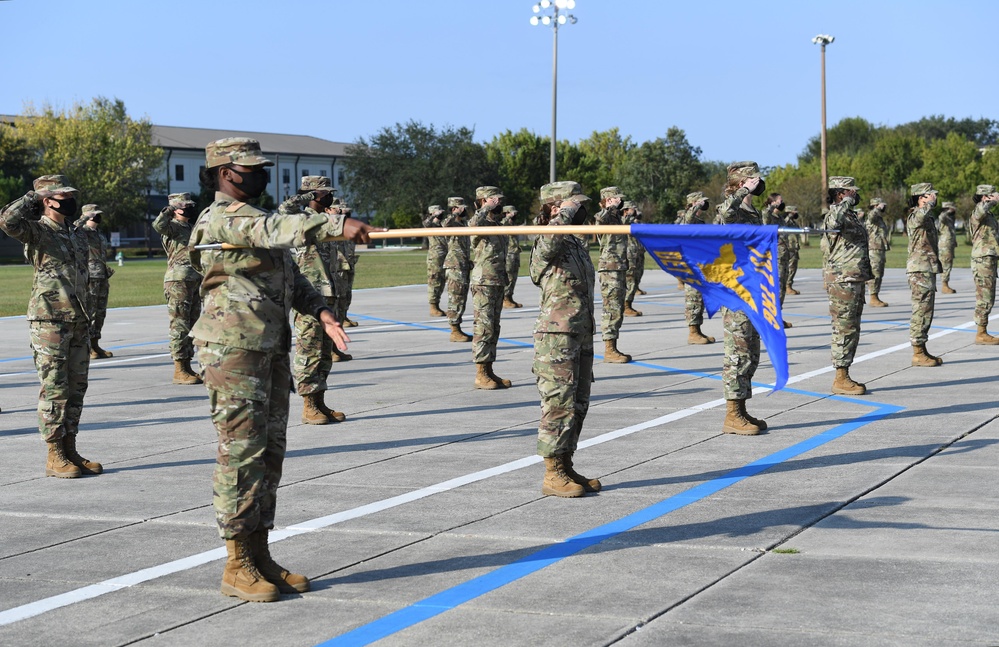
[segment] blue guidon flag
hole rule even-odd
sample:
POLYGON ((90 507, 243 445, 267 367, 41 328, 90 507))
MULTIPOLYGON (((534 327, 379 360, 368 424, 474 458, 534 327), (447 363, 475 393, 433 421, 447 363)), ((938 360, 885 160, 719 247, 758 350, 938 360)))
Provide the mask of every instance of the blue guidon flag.
POLYGON ((667 225, 633 224, 630 231, 655 259, 663 270, 696 289, 703 295, 705 309, 711 318, 722 306, 744 312, 761 336, 776 373, 774 392, 786 386, 788 375, 787 345, 779 299, 779 281, 777 263, 778 226, 736 225, 667 225))

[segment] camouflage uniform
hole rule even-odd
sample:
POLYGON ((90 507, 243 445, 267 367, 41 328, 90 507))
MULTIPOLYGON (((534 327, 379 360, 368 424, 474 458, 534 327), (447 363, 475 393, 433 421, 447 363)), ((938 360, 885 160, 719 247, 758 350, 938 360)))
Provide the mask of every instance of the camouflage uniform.
POLYGON ((944 202, 938 220, 938 249, 942 272, 942 291, 949 293, 951 289, 949 283, 957 243, 956 239, 954 218, 955 212, 955 205, 951 202, 944 202))
MULTIPOLYGON (((860 337, 861 320, 864 304, 864 283, 871 278, 867 231, 854 209, 855 197, 844 197, 841 201, 830 206, 823 220, 823 229, 838 229, 839 233, 825 233, 822 240, 824 284, 829 297, 829 310, 832 323, 831 353, 833 367, 838 368, 848 368, 852 365, 860 337)), ((829 188, 856 189, 853 178, 832 176, 829 180, 829 188)))
MULTIPOLYGON (((289 359, 291 330, 287 321, 290 309, 317 317, 327 307, 326 300, 299 271, 289 251, 343 233, 342 217, 316 214, 277 215, 238 201, 219 191, 213 204, 202 214, 192 233, 191 244, 224 242, 246 247, 242 249, 191 251, 192 262, 205 272, 202 285, 203 313, 192 330, 210 399, 211 415, 219 440, 214 482, 214 503, 220 536, 227 539, 248 539, 253 532, 273 528, 277 492, 285 453, 291 374, 289 359)), ((245 166, 268 164, 254 140, 230 138, 211 143, 205 150, 209 169, 231 162, 245 166)))
MULTIPOLYGON (((626 256, 627 260, 625 302, 627 304, 632 304, 640 288, 640 283, 644 275, 644 270, 646 250, 640 241, 633 236, 628 236, 626 256)), ((622 204, 622 210, 630 209, 632 213, 622 219, 623 224, 629 225, 641 222, 641 213, 633 202, 627 202, 622 204)))
MULTIPOLYGON (((602 308, 601 333, 604 341, 618 340, 623 319, 626 285, 628 235, 615 234, 598 236, 601 251, 598 263, 598 270, 601 288, 602 308)), ((619 206, 600 210, 594 218, 597 225, 623 225, 619 206)), ((601 200, 617 197, 624 197, 617 187, 608 187, 601 190, 601 200)))
MULTIPOLYGON (((778 255, 778 276, 780 284, 779 299, 782 306, 784 304, 788 282, 790 252, 786 234, 779 234, 777 243, 778 255)), ((786 215, 786 209, 781 210, 770 204, 763 209, 761 216, 762 224, 783 227, 787 226, 786 215)))
MULTIPOLYGON (((907 232, 909 237, 907 266, 906 270, 911 291, 912 307, 910 326, 910 341, 915 345, 925 345, 934 314, 936 283, 936 276, 941 270, 938 254, 938 234, 931 207, 917 207, 912 208, 907 217, 907 232)), ((915 184, 911 190, 913 196, 936 192, 929 183, 915 184)))
MULTIPOLYGON (((93 350, 97 348, 106 317, 109 292, 109 278, 114 272, 107 264, 108 241, 99 228, 86 227, 84 223, 92 217, 102 213, 96 205, 88 204, 83 206, 83 215, 77 223, 77 229, 85 237, 88 247, 88 280, 87 284, 88 304, 91 318, 89 333, 93 350)), ((100 357, 111 357, 111 353, 104 351, 96 354, 100 357)))
MULTIPOLYGON (((448 252, 444 262, 447 277, 448 307, 447 314, 449 323, 453 326, 460 326, 465 311, 470 281, 470 241, 468 236, 450 236, 446 238, 448 252)), ((452 213, 445 216, 442 227, 463 227, 467 225, 452 213)), ((448 208, 464 206, 464 199, 451 197, 448 202, 448 208)))
MULTIPOLYGON (((32 290, 27 310, 31 344, 40 387, 37 410, 39 430, 43 440, 48 443, 56 443, 66 436, 78 434, 84 399, 88 386, 89 355, 89 326, 87 282, 88 272, 88 247, 86 238, 67 223, 61 224, 44 215, 37 219, 38 197, 30 194, 9 204, 0 211, 0 229, 25 245, 25 256, 34 269, 32 290)), ((34 188, 43 196, 50 186, 52 194, 77 193, 62 176, 44 176, 34 181, 34 188)))
MULTIPOLYGON (((500 333, 500 320, 502 312, 503 294, 507 283, 506 268, 508 236, 472 236, 470 242, 473 266, 470 277, 473 306, 473 362, 478 364, 494 362, 500 333)), ((477 211, 469 223, 469 227, 499 226, 499 222, 490 210, 483 208, 477 211)), ((501 194, 496 187, 480 187, 477 191, 477 200, 501 194)))
POLYGON ((883 217, 884 209, 880 206, 885 204, 883 200, 876 198, 871 200, 865 223, 868 236, 869 252, 869 258, 873 279, 867 283, 873 298, 880 293, 886 261, 886 253, 891 249, 891 232, 883 217))
MULTIPOLYGON (((788 255, 787 274, 786 291, 792 294, 798 293, 793 289, 793 283, 798 267, 800 256, 801 238, 802 234, 789 234, 787 237, 788 255)), ((797 207, 788 205, 787 210, 788 217, 787 221, 789 225, 795 227, 799 226, 798 219, 791 216, 798 216, 797 207)))
MULTIPOLYGON (((987 327, 989 318, 995 302, 997 259, 999 255, 999 223, 993 213, 996 203, 981 201, 975 207, 970 219, 970 231, 972 238, 971 265, 976 288, 975 322, 981 331, 987 327)), ((996 193, 996 189, 991 185, 978 185, 976 195, 986 196, 996 193)))
MULTIPOLYGON (((704 306, 702 294, 695 288, 685 283, 685 314, 687 326, 699 326, 703 325, 704 306)), ((695 224, 704 224, 701 212, 697 205, 704 197, 702 193, 698 192, 687 195, 688 208, 683 212, 683 216, 677 220, 676 224, 684 225, 695 224)))
POLYGON ((191 264, 189 244, 194 218, 192 213, 187 222, 173 218, 173 208, 193 209, 194 202, 190 193, 169 195, 170 205, 161 212, 152 224, 154 231, 161 235, 162 246, 167 255, 167 268, 164 278, 164 295, 168 305, 170 352, 174 361, 190 361, 193 357, 193 344, 189 333, 200 315, 201 301, 199 289, 202 276, 191 264))
MULTIPOLYGON (((508 239, 506 258, 506 268, 507 282, 504 294, 504 307, 523 307, 513 300, 513 295, 519 275, 521 249, 518 235, 510 235, 508 239)), ((518 211, 511 205, 503 207, 504 216, 501 221, 502 226, 516 227, 515 221, 518 211)))
MULTIPOLYGON (((447 253, 447 246, 444 237, 436 236, 427 237, 429 247, 427 258, 428 298, 432 311, 440 308, 440 301, 444 289, 445 275, 443 267, 444 260, 447 253)), ((423 219, 423 225, 428 228, 440 227, 443 216, 443 210, 437 205, 431 205, 429 214, 423 219)))

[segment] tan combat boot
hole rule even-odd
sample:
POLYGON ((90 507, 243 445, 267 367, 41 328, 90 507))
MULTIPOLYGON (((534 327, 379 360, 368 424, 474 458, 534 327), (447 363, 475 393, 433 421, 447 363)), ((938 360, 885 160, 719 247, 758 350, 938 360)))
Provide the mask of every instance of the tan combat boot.
POLYGON ((744 418, 752 424, 758 427, 760 431, 764 431, 768 429, 768 425, 765 420, 757 418, 749 414, 747 410, 747 400, 741 400, 739 406, 740 411, 744 418))
POLYGON ((704 334, 701 330, 699 325, 690 325, 688 339, 687 343, 690 345, 701 345, 715 343, 715 338, 704 334))
POLYGON ((882 301, 879 297, 878 293, 872 293, 869 300, 869 305, 873 307, 887 307, 888 305, 887 303, 882 301))
POLYGON ((542 494, 570 498, 581 497, 586 493, 583 486, 573 480, 567 473, 564 466, 563 456, 544 457, 545 471, 542 487, 542 494))
POLYGON ((330 424, 332 421, 322 410, 319 405, 319 401, 321 398, 321 392, 303 395, 304 403, 302 418, 302 423, 310 425, 323 425, 330 424))
POLYGON ((925 344, 912 344, 913 350, 913 355, 911 363, 912 366, 929 367, 933 367, 941 365, 943 362, 941 358, 930 355, 926 349, 925 344))
POLYGON ((105 350, 100 347, 98 338, 91 338, 91 344, 90 359, 100 359, 113 357, 113 353, 105 350))
POLYGON ((272 602, 279 599, 279 590, 276 585, 266 580, 254 563, 252 546, 249 538, 243 539, 229 539, 225 540, 228 557, 224 567, 221 589, 222 594, 252 602, 272 602))
POLYGON ((337 423, 342 422, 346 419, 346 415, 342 412, 334 410, 325 403, 324 398, 326 391, 315 394, 317 397, 316 405, 323 414, 333 422, 337 423))
POLYGON ((71 434, 67 433, 63 438, 62 443, 65 457, 74 465, 78 468, 82 474, 93 475, 98 475, 103 472, 103 468, 100 463, 86 459, 77 452, 76 445, 76 434, 71 434))
POLYGON ((571 453, 562 455, 564 470, 572 481, 582 486, 586 492, 599 492, 602 488, 601 482, 597 479, 591 479, 584 476, 575 471, 572 458, 574 456, 571 453))
POLYGON ((636 289, 636 294, 642 296, 644 296, 648 294, 647 292, 639 288, 636 289))
POLYGON ((46 464, 46 476, 54 476, 60 478, 76 478, 80 477, 82 473, 79 467, 70 461, 65 454, 62 438, 48 443, 48 452, 46 464))
POLYGON ((520 303, 516 302, 511 298, 504 297, 502 307, 505 309, 520 308, 524 306, 520 303))
POLYGON ((957 291, 949 286, 949 281, 944 281, 942 284, 941 292, 947 294, 953 294, 957 291))
POLYGON ((990 335, 987 330, 987 326, 978 326, 978 330, 975 339, 975 345, 999 345, 999 338, 990 335))
POLYGON ((172 383, 178 385, 193 385, 200 384, 203 382, 198 375, 194 374, 190 368, 187 360, 174 360, 174 373, 172 383))
POLYGON ((310 591, 310 580, 303 575, 292 573, 275 562, 269 552, 268 530, 264 529, 251 533, 249 538, 251 543, 254 562, 259 572, 267 581, 276 586, 281 593, 302 593, 310 591))
POLYGON ((782 320, 783 328, 788 329, 792 328, 793 326, 791 323, 785 320, 782 320))
POLYGON ((339 350, 339 349, 334 346, 331 355, 331 362, 338 362, 349 361, 353 359, 352 355, 339 350))
POLYGON ((801 293, 789 285, 786 290, 786 293, 792 295, 800 295, 801 293))
POLYGON ((486 367, 486 363, 476 363, 476 373, 474 385, 476 389, 491 390, 502 388, 500 384, 492 380, 486 367))
POLYGON ((760 428, 745 418, 742 412, 744 405, 744 400, 727 400, 727 413, 723 425, 723 433, 743 435, 758 435, 760 432, 760 428))
POLYGON ((357 327, 358 323, 354 320, 352 320, 348 317, 344 316, 344 320, 341 324, 343 328, 353 327, 357 327))
POLYGON ((439 303, 431 303, 429 311, 431 317, 443 317, 447 314, 439 308, 439 303))
POLYGON ((848 368, 844 367, 838 367, 835 372, 835 377, 832 386, 832 393, 844 395, 862 395, 866 394, 866 388, 865 384, 857 383, 850 377, 848 368))
POLYGON ((617 348, 617 339, 613 340, 605 340, 605 351, 603 361, 605 363, 628 363, 632 361, 632 356, 620 352, 617 348))
POLYGON ((497 384, 502 388, 509 388, 512 386, 512 382, 510 380, 501 378, 494 373, 492 368, 493 364, 491 361, 485 364, 487 375, 497 384))
POLYGON ((472 342, 472 336, 467 334, 462 331, 459 324, 451 324, 450 342, 472 342))
POLYGON ((626 316, 632 317, 643 316, 642 312, 634 309, 631 302, 626 302, 623 314, 626 316))

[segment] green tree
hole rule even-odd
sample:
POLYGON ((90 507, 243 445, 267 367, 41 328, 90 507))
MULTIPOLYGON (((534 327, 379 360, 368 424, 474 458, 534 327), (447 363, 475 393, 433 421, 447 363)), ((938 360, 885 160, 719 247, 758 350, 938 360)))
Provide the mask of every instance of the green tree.
POLYGON ((699 160, 701 148, 690 145, 683 130, 674 126, 667 131, 666 137, 643 143, 628 153, 622 164, 620 185, 630 199, 654 205, 654 212, 646 214, 650 222, 673 222, 677 210, 684 207, 686 194, 706 180, 704 168, 699 160))
POLYGON ((34 153, 25 138, 13 124, 0 123, 0 174, 8 179, 17 181, 20 188, 14 188, 15 193, 21 195, 31 189, 32 171, 32 165, 34 161, 34 153))
MULTIPOLYGON (((870 147, 878 137, 880 133, 880 129, 861 117, 843 118, 838 123, 827 129, 827 155, 834 153, 843 153, 849 155, 854 155, 865 148, 870 147)), ((805 149, 799 157, 800 162, 809 162, 819 159, 821 150, 821 138, 819 134, 809 140, 805 149)))
POLYGON ((515 133, 509 130, 496 136, 489 142, 485 144, 486 157, 490 166, 496 169, 498 186, 504 191, 506 203, 516 206, 526 220, 528 214, 534 212, 538 201, 538 189, 549 180, 550 140, 539 136, 524 128, 515 133))
POLYGON ((982 180, 981 170, 978 161, 979 155, 978 148, 975 144, 956 132, 949 132, 945 138, 932 141, 926 148, 923 154, 923 167, 907 179, 910 184, 918 182, 932 182, 935 188, 940 191, 942 199, 953 200, 972 191, 982 180))
POLYGON ((68 110, 58 110, 46 104, 39 112, 29 106, 23 118, 18 121, 17 130, 35 155, 33 175, 64 174, 80 192, 81 202, 99 204, 104 214, 104 227, 113 230, 130 221, 142 220, 147 210, 147 190, 161 190, 157 177, 163 163, 163 150, 151 144, 151 124, 148 119, 134 120, 128 116, 124 103, 120 100, 97 97, 88 104, 76 104, 68 110))
POLYGON ((907 179, 923 165, 922 155, 926 145, 921 138, 915 135, 891 132, 878 139, 869 153, 862 156, 854 165, 856 178, 864 183, 863 189, 879 189, 890 190, 902 188, 907 184, 907 179))
POLYGON ((601 188, 608 186, 616 185, 620 182, 622 166, 630 151, 634 149, 635 145, 630 136, 622 137, 617 127, 604 131, 595 131, 587 138, 580 141, 577 146, 581 154, 588 159, 596 169, 594 181, 601 188))
POLYGON ((496 171, 489 165, 485 148, 472 140, 475 131, 470 128, 445 126, 440 129, 414 121, 398 124, 391 128, 384 128, 368 140, 362 138, 346 149, 344 188, 358 211, 376 211, 387 218, 378 218, 375 222, 402 227, 417 226, 429 205, 443 201, 450 196, 472 196, 476 186, 497 182, 496 171))
POLYGON ((999 121, 984 118, 975 120, 970 118, 960 119, 946 118, 942 115, 935 115, 901 125, 895 129, 898 133, 915 135, 927 142, 945 138, 951 133, 955 133, 972 142, 978 147, 984 147, 996 145, 999 141, 999 121))

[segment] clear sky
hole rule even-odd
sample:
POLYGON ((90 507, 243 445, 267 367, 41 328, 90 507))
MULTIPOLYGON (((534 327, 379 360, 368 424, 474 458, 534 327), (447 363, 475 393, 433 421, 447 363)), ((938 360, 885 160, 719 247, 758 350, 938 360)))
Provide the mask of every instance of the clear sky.
MULTIPOLYGON (((480 142, 508 129, 550 134, 552 29, 529 24, 533 0, 1 0, 0 114, 18 114, 27 102, 65 106, 100 95, 122 99, 133 116, 146 116, 155 124, 301 134, 349 142, 405 120, 473 127, 480 142)), ((662 136, 671 125, 680 126, 708 160, 755 159, 765 166, 793 162, 820 125, 819 47, 809 40, 825 32, 837 38, 827 51, 828 124, 852 115, 890 126, 930 115, 997 118, 996 37, 991 33, 998 5, 993 1, 870 0, 742 2, 702 0, 576 0, 577 23, 559 31, 559 138, 574 141, 615 126, 639 142, 662 136)))

